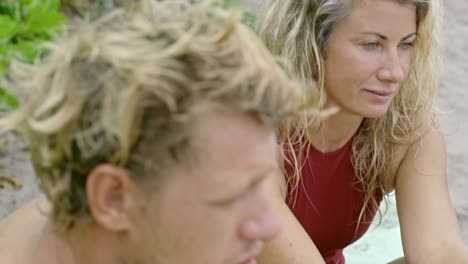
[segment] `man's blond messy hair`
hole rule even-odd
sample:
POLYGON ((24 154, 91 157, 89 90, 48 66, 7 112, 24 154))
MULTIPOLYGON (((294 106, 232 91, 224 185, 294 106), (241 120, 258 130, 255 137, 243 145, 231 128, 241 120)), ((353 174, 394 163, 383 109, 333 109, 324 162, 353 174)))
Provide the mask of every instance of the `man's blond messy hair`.
POLYGON ((79 220, 90 218, 85 189, 86 177, 96 165, 104 163, 114 164, 126 168, 132 177, 147 175, 146 170, 151 166, 153 174, 169 161, 181 161, 180 153, 185 151, 190 142, 189 138, 190 122, 200 107, 213 104, 222 104, 236 111, 257 116, 259 121, 275 126, 287 116, 296 112, 301 100, 300 89, 282 70, 267 50, 249 29, 239 22, 240 14, 222 8, 213 1, 194 4, 187 0, 169 0, 165 1, 144 1, 129 10, 117 10, 93 23, 77 27, 57 44, 50 44, 50 54, 41 62, 33 66, 15 63, 9 76, 9 86, 22 98, 22 105, 19 110, 0 120, 2 130, 19 131, 30 142, 32 161, 41 187, 52 204, 51 217, 61 228, 71 228, 79 220))

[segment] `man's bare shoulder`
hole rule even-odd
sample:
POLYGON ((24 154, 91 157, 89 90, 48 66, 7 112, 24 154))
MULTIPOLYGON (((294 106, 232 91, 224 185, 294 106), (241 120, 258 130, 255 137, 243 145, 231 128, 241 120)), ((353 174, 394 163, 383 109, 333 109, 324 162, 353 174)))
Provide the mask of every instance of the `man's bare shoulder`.
POLYGON ((44 201, 41 197, 32 201, 15 211, 0 222, 0 263, 19 263, 17 264, 27 263, 28 255, 31 256, 37 241, 43 228, 47 221, 47 218, 41 210, 44 206, 44 201))

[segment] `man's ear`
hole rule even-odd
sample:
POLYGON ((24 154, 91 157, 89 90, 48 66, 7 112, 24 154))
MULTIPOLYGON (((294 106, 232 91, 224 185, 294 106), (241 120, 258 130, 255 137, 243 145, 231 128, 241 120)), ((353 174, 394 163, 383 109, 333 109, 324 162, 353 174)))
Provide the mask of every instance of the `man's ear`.
POLYGON ((129 230, 131 226, 130 213, 131 205, 135 191, 135 187, 126 170, 117 166, 110 164, 101 164, 94 168, 87 177, 86 186, 86 193, 91 214, 95 222, 102 227, 108 230, 117 232, 129 230))

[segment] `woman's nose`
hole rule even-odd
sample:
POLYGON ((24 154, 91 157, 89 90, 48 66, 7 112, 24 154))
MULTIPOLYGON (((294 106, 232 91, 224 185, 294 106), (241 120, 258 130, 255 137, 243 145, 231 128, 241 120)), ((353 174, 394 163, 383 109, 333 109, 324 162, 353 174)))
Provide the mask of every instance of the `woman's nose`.
POLYGON ((397 51, 393 51, 382 59, 382 66, 378 72, 378 78, 382 81, 392 83, 400 83, 404 81, 406 75, 405 70, 407 68, 405 64, 405 60, 401 58, 397 51))

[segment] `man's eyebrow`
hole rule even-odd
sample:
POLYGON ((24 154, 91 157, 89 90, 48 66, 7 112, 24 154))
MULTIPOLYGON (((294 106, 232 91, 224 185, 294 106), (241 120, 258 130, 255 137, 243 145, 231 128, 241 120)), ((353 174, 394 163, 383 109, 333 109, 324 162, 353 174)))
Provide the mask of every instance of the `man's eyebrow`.
POLYGON ((276 168, 278 167, 269 167, 269 168, 259 173, 254 174, 251 178, 247 186, 250 188, 255 185, 264 180, 269 176, 270 176, 279 169, 276 168))
MULTIPOLYGON (((262 182, 268 177, 276 173, 280 173, 280 170, 278 166, 272 166, 262 170, 253 172, 249 178, 238 184, 231 185, 231 183, 227 183, 228 184, 227 188, 231 194, 235 194, 235 199, 241 197, 258 184, 262 182)), ((209 199, 209 203, 219 203, 217 200, 219 194, 215 194, 213 199, 209 199)), ((219 184, 219 189, 223 189, 226 190, 226 183, 223 184, 219 184)))
POLYGON ((266 169, 252 173, 248 180, 246 180, 240 189, 242 192, 241 194, 245 193, 253 187, 261 182, 271 175, 279 169, 278 167, 272 167, 269 167, 266 169))
MULTIPOLYGON (((385 40, 389 39, 388 38, 388 37, 379 33, 375 32, 361 32, 361 34, 366 35, 373 35, 377 36, 382 39, 385 40)), ((416 32, 413 32, 402 38, 402 41, 406 40, 417 34, 416 32)))
POLYGON ((278 165, 274 165, 270 166, 266 169, 262 171, 253 174, 253 175, 248 182, 245 189, 244 188, 244 192, 246 192, 251 189, 258 184, 259 184, 269 177, 273 177, 274 175, 281 174, 281 170, 278 165))

